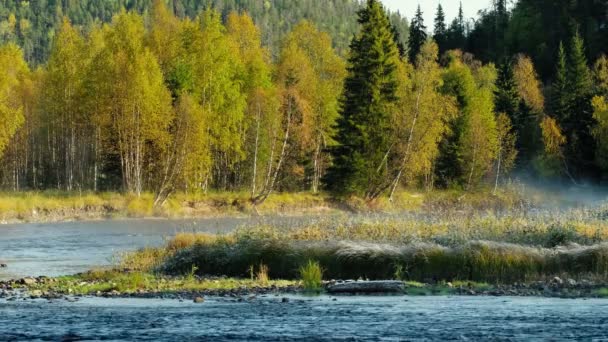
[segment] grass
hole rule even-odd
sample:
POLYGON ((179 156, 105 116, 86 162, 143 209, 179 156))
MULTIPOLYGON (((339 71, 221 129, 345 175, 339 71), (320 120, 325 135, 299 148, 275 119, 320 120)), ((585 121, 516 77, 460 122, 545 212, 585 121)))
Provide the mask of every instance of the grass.
POLYGON ((258 283, 265 285, 267 285, 270 281, 269 273, 269 269, 268 266, 264 265, 265 264, 260 263, 258 271, 256 275, 256 279, 258 283))
POLYGON ((322 287, 323 271, 319 263, 315 261, 309 260, 308 263, 300 267, 299 271, 300 277, 302 279, 304 290, 311 292, 317 292, 321 291, 322 287))
POLYGON ((371 204, 356 198, 337 201, 325 193, 315 194, 309 192, 272 194, 263 204, 253 208, 249 200, 250 195, 246 192, 175 193, 162 208, 153 208, 154 195, 146 192, 140 197, 130 194, 123 194, 115 192, 68 192, 54 191, 32 192, 10 192, 0 193, 0 221, 54 221, 103 218, 110 217, 130 217, 134 218, 151 217, 173 218, 200 217, 245 214, 249 215, 260 214, 264 215, 285 213, 296 214, 349 211, 364 212, 396 212, 443 211, 475 208, 477 210, 500 210, 524 206, 522 196, 517 189, 505 188, 496 195, 489 196, 487 188, 470 194, 455 190, 424 192, 405 190, 397 192, 393 201, 383 198, 371 204))
POLYGON ((278 227, 267 225, 243 227, 228 235, 179 234, 162 248, 144 250, 126 255, 123 261, 126 268, 147 272, 151 271, 178 276, 187 274, 195 264, 199 275, 224 275, 232 277, 255 277, 251 265, 264 265, 268 267, 267 276, 273 279, 306 279, 310 260, 315 260, 323 270, 323 276, 333 279, 395 279, 433 283, 448 281, 503 283, 538 280, 554 276, 580 278, 590 277, 608 280, 608 207, 601 206, 591 209, 575 209, 559 211, 546 210, 530 212, 486 213, 472 212, 440 212, 436 214, 414 213, 393 216, 350 219, 336 218, 321 220, 298 227, 278 227))
POLYGON ((184 292, 210 291, 219 290, 223 291, 238 290, 268 286, 273 286, 280 288, 296 285, 294 281, 269 281, 265 285, 259 282, 246 279, 222 278, 210 279, 199 279, 195 277, 169 277, 141 272, 121 272, 114 270, 95 270, 80 275, 63 277, 58 278, 56 282, 32 286, 29 290, 53 291, 66 294, 83 295, 95 294, 99 292, 108 293, 115 291, 124 294, 130 294, 140 292, 165 293, 184 292))

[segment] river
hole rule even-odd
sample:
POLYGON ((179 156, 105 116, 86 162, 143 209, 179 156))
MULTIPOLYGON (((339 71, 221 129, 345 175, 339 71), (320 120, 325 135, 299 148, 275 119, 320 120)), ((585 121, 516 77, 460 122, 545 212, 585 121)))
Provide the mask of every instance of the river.
POLYGON ((223 218, 188 220, 123 220, 57 223, 0 225, 0 263, 8 264, 8 268, 0 268, 0 280, 14 279, 27 276, 56 276, 72 274, 85 271, 93 267, 111 264, 115 256, 119 253, 145 247, 153 247, 162 245, 166 239, 180 232, 193 232, 226 233, 244 225, 257 223, 278 223, 292 225, 308 222, 318 218, 310 217, 237 218, 223 218))
POLYGON ((608 300, 574 300, 531 298, 444 297, 338 297, 336 301, 329 297, 290 297, 289 303, 283 303, 280 297, 269 296, 249 302, 235 302, 212 298, 201 304, 171 300, 141 299, 108 299, 86 298, 77 303, 36 301, 10 304, 0 301, 0 340, 156 340, 179 341, 197 340, 222 341, 348 341, 453 340, 474 341, 487 340, 526 341, 545 340, 558 341, 575 340, 598 341, 608 339, 608 300))

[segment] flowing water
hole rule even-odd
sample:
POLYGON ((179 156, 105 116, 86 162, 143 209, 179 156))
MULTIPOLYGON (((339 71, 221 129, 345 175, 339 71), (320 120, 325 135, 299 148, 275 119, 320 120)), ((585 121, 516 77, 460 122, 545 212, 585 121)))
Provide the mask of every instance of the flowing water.
POLYGON ((574 340, 597 341, 608 339, 608 301, 596 300, 573 300, 530 298, 435 297, 338 297, 336 301, 329 297, 306 298, 302 297, 290 297, 289 303, 282 303, 281 298, 272 296, 249 302, 238 302, 216 299, 211 299, 202 304, 172 300, 138 299, 83 299, 77 303, 58 302, 52 303, 30 301, 12 305, 0 301, 0 340, 156 340, 179 341, 199 340, 220 341, 314 341, 318 340, 337 341, 463 340, 468 341, 494 340, 545 341, 565 341, 574 340))

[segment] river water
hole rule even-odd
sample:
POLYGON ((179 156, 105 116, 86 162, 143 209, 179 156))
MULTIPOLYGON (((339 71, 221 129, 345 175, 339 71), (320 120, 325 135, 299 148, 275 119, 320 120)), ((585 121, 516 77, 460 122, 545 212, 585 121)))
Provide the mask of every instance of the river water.
MULTIPOLYGON (((565 340, 608 341, 608 300, 574 300, 535 298, 453 297, 290 297, 286 304, 281 297, 270 296, 242 302, 210 297, 202 305, 186 301, 152 299, 118 299, 84 298, 75 303, 65 301, 23 300, 16 302, 0 299, 0 341, 39 340, 156 340, 179 341, 196 340, 233 341, 288 341, 341 340, 345 341, 454 340, 522 340, 565 340)), ((192 221, 141 220, 48 224, 0 225, 0 262, 9 264, 8 268, 0 270, 0 279, 42 275, 54 276, 84 271, 92 267, 111 263, 111 255, 117 252, 162 244, 167 237, 181 231, 229 232, 242 225, 251 223, 251 219, 224 218, 192 221)), ((272 223, 298 224, 315 218, 274 218, 272 223)))
POLYGON ((42 301, 11 304, 0 301, 0 340, 156 340, 179 341, 198 340, 221 341, 324 341, 349 341, 452 340, 475 341, 485 340, 526 341, 565 341, 574 340, 599 341, 608 339, 608 301, 596 300, 573 300, 530 298, 432 297, 338 297, 336 301, 329 297, 290 297, 289 303, 282 303, 281 298, 271 296, 250 302, 233 302, 216 299, 211 299, 202 304, 172 300, 134 299, 84 299, 77 303, 57 302, 48 304, 42 301))
POLYGON ((93 267, 111 264, 114 258, 119 253, 145 247, 153 247, 162 245, 166 239, 180 232, 193 232, 226 233, 244 225, 259 223, 276 223, 290 225, 299 224, 317 219, 312 217, 284 217, 256 218, 225 218, 186 220, 128 220, 85 222, 30 224, 0 225, 0 263, 8 264, 8 268, 0 268, 0 280, 13 279, 28 276, 56 276, 73 274, 87 270, 93 267))

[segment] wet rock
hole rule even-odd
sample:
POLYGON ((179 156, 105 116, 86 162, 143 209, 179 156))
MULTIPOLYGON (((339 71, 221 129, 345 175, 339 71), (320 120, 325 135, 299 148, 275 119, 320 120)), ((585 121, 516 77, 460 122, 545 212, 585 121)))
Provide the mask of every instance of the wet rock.
POLYGON ((560 277, 554 277, 552 281, 553 284, 559 285, 563 285, 564 282, 563 281, 560 277))
POLYGON ((7 268, 8 266, 8 265, 4 263, 0 263, 0 268, 7 268))
POLYGON ((405 284, 400 281, 354 281, 352 282, 338 283, 327 288, 328 292, 333 294, 338 293, 360 293, 364 294, 373 293, 404 293, 405 289, 405 284))
POLYGON ((203 297, 197 297, 195 298, 194 298, 193 302, 195 303, 199 303, 199 304, 204 302, 205 301, 203 297))
POLYGON ((27 277, 19 280, 19 283, 23 285, 33 285, 37 283, 36 279, 27 277))
POLYGON ((43 295, 42 291, 38 290, 35 290, 30 292, 30 298, 33 299, 37 299, 42 297, 43 295))
POLYGON ((289 298, 284 297, 283 299, 282 297, 282 303, 288 303, 290 301, 289 298))
POLYGON ((575 287, 577 286, 577 282, 573 279, 567 279, 566 284, 567 282, 567 285, 571 287, 575 287))

